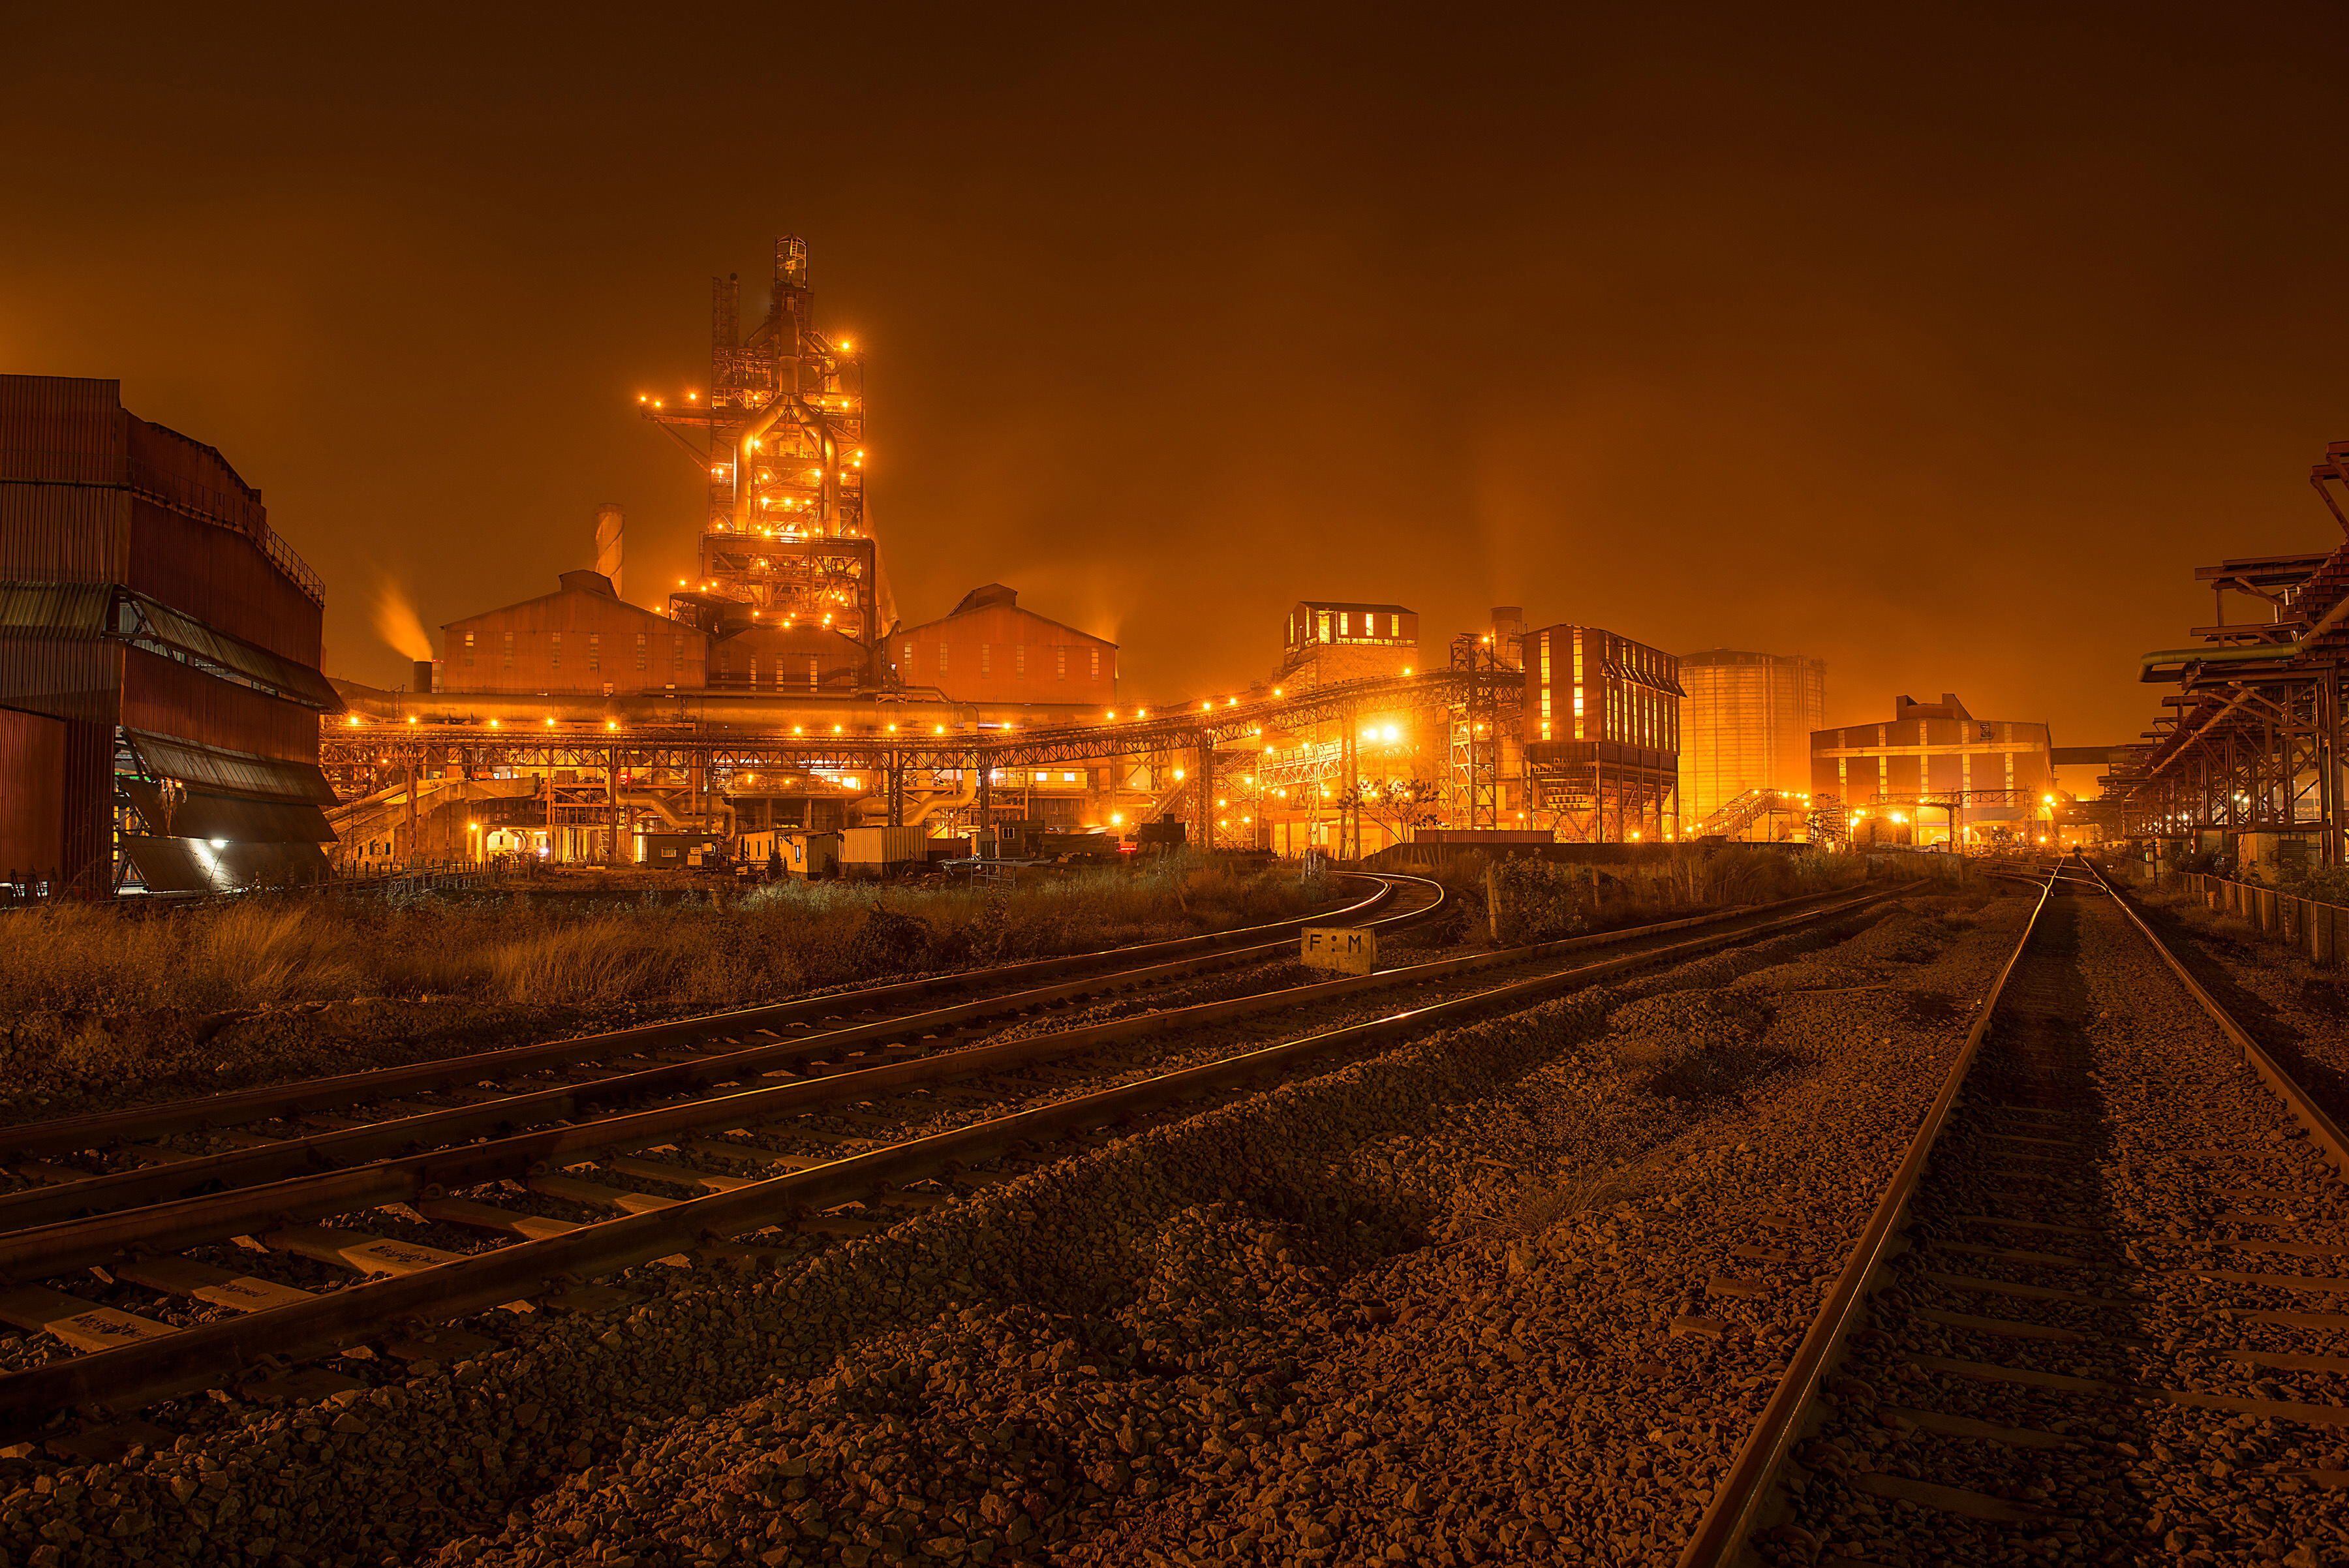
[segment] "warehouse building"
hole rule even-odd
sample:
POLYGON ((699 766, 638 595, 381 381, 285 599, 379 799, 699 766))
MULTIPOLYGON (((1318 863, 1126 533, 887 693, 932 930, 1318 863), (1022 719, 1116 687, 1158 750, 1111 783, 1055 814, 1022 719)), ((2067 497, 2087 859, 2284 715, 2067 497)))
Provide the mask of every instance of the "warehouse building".
POLYGON ((2043 722, 1976 719, 1954 693, 1944 693, 1939 702, 1923 703, 1901 695, 1889 722, 1817 731, 1812 737, 1811 786, 1815 802, 1830 798, 1840 804, 1860 841, 1979 844, 2035 836, 2053 808, 2056 784, 2048 726, 2043 722))
POLYGON ((215 450, 125 410, 115 380, 0 375, 0 871, 57 894, 95 898, 119 890, 183 894, 310 880, 323 874, 331 791, 317 765, 320 718, 341 705, 319 669, 323 597, 316 578, 268 524, 260 497, 215 450))
POLYGON ((1015 590, 995 582, 968 592, 944 618, 894 632, 887 640, 900 684, 910 689, 930 688, 951 701, 976 704, 1076 704, 1089 709, 1115 701, 1118 645, 1018 606, 1015 590))

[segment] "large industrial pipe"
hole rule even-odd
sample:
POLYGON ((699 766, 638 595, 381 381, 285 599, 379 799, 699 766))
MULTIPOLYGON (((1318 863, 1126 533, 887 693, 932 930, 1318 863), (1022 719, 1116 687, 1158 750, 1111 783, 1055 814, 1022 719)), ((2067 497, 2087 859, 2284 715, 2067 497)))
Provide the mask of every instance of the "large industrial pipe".
POLYGON ((906 826, 918 826, 937 811, 965 807, 975 804, 978 784, 978 768, 963 769, 964 781, 958 792, 951 794, 934 795, 906 815, 905 820, 906 826))
POLYGON ((2160 650, 2146 653, 2141 659, 2140 682, 2152 682, 2161 679, 2159 671, 2165 668, 2194 663, 2227 665, 2283 661, 2302 655, 2319 637, 2349 616, 2349 596, 2345 596, 2299 638, 2288 642, 2251 647, 2220 648, 2209 647, 2160 650))
POLYGON ((745 426, 739 440, 736 458, 733 521, 736 532, 748 532, 751 525, 751 490, 747 477, 755 470, 746 465, 756 463, 755 446, 789 411, 795 410, 814 431, 819 441, 824 516, 836 515, 838 443, 824 416, 792 393, 779 395, 767 410, 745 426))

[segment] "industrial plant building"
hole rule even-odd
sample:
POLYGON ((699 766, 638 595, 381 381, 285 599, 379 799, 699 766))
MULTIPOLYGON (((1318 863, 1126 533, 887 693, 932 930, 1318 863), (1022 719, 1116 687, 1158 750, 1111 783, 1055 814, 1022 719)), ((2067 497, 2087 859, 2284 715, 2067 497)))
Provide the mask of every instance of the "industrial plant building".
POLYGON ((1811 738, 1811 787, 1815 803, 1835 802, 1849 820, 1854 836, 1863 841, 1976 845, 2008 837, 2033 837, 2053 811, 2055 778, 2048 726, 2041 722, 1976 719, 1954 693, 1944 693, 1939 702, 1921 703, 1901 695, 1889 722, 1817 731, 1811 738))
POLYGON ((1682 706, 1681 788, 1682 810, 1692 831, 1700 835, 1785 839, 1806 836, 1811 791, 1810 735, 1825 725, 1825 662, 1815 658, 1711 649, 1680 657, 1679 674, 1686 694, 1682 706))
POLYGON ((625 599, 625 518, 616 505, 596 513, 592 569, 563 571, 554 592, 451 620, 406 691, 340 688, 351 707, 326 741, 348 867, 363 870, 507 856, 664 865, 765 849, 788 868, 828 863, 802 836, 916 825, 980 851, 1051 827, 1125 833, 1174 817, 1195 846, 1359 857, 1436 827, 1612 842, 1658 841, 1677 832, 1681 687, 1672 656, 1615 633, 1568 623, 1528 631, 1515 607, 1427 659, 1418 614, 1401 603, 1305 599, 1292 605, 1268 678, 1237 690, 1152 706, 1122 700, 1117 644, 1023 606, 1012 587, 988 582, 933 619, 899 618, 862 479, 871 454, 859 354, 816 322, 804 245, 780 240, 767 309, 745 330, 737 278, 715 280, 709 382, 640 400, 641 415, 692 464, 699 530, 694 575, 660 585, 661 604, 625 599))
POLYGON ((119 891, 191 893, 310 880, 324 874, 333 793, 318 766, 321 719, 342 706, 319 668, 323 596, 317 579, 269 525, 259 496, 216 450, 126 411, 114 380, 0 375, 0 872, 57 896, 99 896, 119 891))
POLYGON ((1675 656, 1599 628, 1562 624, 1523 632, 1518 639, 1525 674, 1524 739, 1526 808, 1537 826, 1553 826, 1563 838, 1599 843, 1656 839, 1678 831, 1682 687, 1675 656))

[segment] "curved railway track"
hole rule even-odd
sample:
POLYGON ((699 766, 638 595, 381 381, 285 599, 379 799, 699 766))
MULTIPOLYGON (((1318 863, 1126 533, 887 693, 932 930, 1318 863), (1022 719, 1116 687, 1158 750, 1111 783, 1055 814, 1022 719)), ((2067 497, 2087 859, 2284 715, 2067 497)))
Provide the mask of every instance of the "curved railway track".
MULTIPOLYGON (((124 1411, 203 1388, 243 1386, 256 1397, 316 1395, 349 1383, 287 1365, 373 1345, 409 1360, 465 1354, 484 1342, 468 1330, 419 1331, 510 1304, 593 1310, 623 1299, 588 1282, 662 1259, 760 1261, 783 1255, 804 1233, 866 1230, 1016 1172, 1022 1158, 1358 1048, 1654 964, 1673 962, 1849 914, 1898 890, 1837 894, 1203 1002, 984 1041, 948 1033, 1067 1000, 1195 972, 1196 958, 1136 968, 762 1044, 600 1075, 643 1085, 583 1098, 574 1087, 509 1093, 453 1117, 440 1108, 188 1156, 0 1199, 0 1315, 41 1341, 44 1358, 0 1377, 0 1428, 22 1433, 67 1409, 124 1411)), ((1434 883, 1392 878, 1381 920, 1402 926, 1433 914, 1442 896, 1434 883)), ((194 1106, 149 1112, 185 1130, 194 1106)), ((293 1085, 273 1105, 300 1103, 316 1089, 293 1085)), ((339 1080, 339 1105, 374 1105, 339 1080)), ((86 1122, 77 1150, 95 1159, 86 1122)), ((433 1064, 451 1085, 463 1065, 433 1064)))
POLYGON ((2076 863, 2046 870, 2033 911, 1908 1149, 1681 1555, 1683 1568, 1745 1563, 1875 1564, 2158 1561, 2333 1563, 2349 1548, 2349 1229, 2341 1200, 2349 1152, 2341 1130, 2204 990, 2100 872, 2076 863))

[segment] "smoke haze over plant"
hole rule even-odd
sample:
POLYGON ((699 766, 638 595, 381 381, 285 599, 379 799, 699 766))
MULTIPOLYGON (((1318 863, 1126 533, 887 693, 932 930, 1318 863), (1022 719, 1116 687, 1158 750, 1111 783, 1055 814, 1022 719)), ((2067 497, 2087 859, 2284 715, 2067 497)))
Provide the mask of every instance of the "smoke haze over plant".
POLYGON ((635 400, 705 384, 709 275, 737 270, 755 313, 774 233, 808 238, 820 320, 869 354, 872 514, 902 613, 918 621, 999 578, 1040 611, 1118 637, 1133 701, 1224 689, 1268 671, 1296 597, 1399 600, 1423 612, 1431 647, 1503 601, 1685 651, 1720 644, 1826 658, 1831 724, 1879 717, 1897 692, 1960 691, 1978 714, 2051 720, 2059 745, 2132 737, 2154 711, 2134 660, 2209 618, 2190 568, 2230 554, 2327 547, 2339 535, 2302 482, 2308 463, 2349 427, 2333 325, 2344 237, 2336 9, 2288 5, 2243 12, 2178 6, 1589 10, 1517 26, 1405 9, 1150 13, 902 9, 795 16, 777 45, 636 11, 564 13, 242 11, 234 21, 150 5, 16 18, 0 110, 0 333, 9 370, 119 378, 129 407, 222 448, 328 586, 328 668, 393 685, 419 630, 370 611, 378 579, 407 585, 425 626, 550 590, 557 570, 590 564, 595 504, 627 508, 630 596, 648 603, 690 560, 700 479, 635 400))

